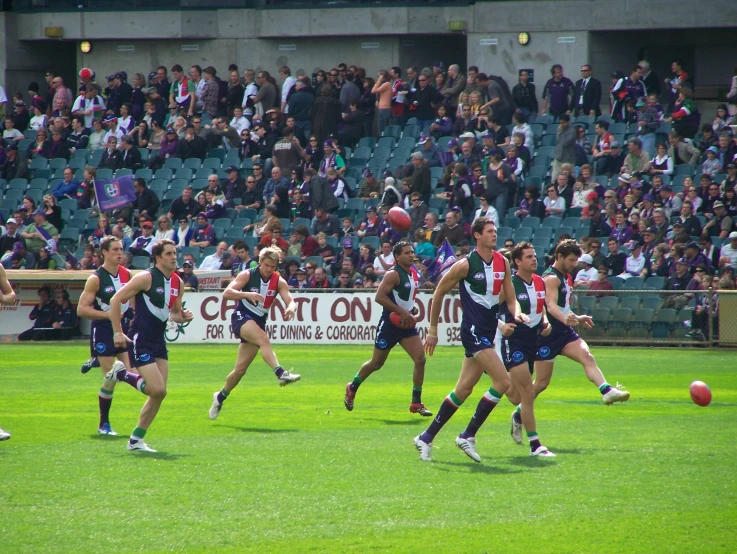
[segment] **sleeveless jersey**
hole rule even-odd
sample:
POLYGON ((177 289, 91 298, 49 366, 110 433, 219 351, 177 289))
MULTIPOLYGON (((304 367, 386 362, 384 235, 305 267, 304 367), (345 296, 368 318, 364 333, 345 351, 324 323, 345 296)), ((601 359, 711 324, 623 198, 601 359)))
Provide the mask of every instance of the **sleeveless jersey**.
POLYGON ((166 278, 158 268, 153 267, 144 271, 151 273, 151 287, 146 291, 139 292, 136 297, 136 310, 132 326, 136 333, 143 334, 146 340, 155 341, 163 338, 171 310, 182 291, 182 281, 176 273, 172 273, 170 279, 166 278))
POLYGON ((532 283, 527 283, 518 275, 512 276, 512 281, 515 291, 515 295, 522 312, 528 316, 530 321, 526 325, 531 328, 535 328, 541 323, 545 308, 545 285, 543 279, 539 276, 533 273, 532 278, 532 283))
POLYGON ((264 301, 255 304, 250 301, 243 299, 240 302, 243 308, 256 317, 266 318, 273 302, 276 298, 278 291, 278 286, 280 275, 276 270, 269 279, 264 281, 261 275, 260 265, 250 271, 249 280, 245 287, 241 290, 244 292, 254 292, 259 294, 263 297, 264 301))
MULTIPOLYGON (((400 307, 408 311, 413 309, 416 297, 419 287, 419 274, 415 268, 411 267, 409 272, 406 271, 397 264, 390 269, 396 271, 400 277, 400 281, 392 290, 389 295, 393 302, 400 307)), ((391 312, 384 308, 383 316, 388 316, 391 312)))
POLYGON ((496 321, 499 304, 499 296, 501 292, 506 269, 505 258, 499 253, 494 251, 491 263, 486 263, 475 249, 467 258, 469 267, 467 276, 460 283, 460 295, 463 313, 463 319, 479 327, 491 327, 496 328, 496 321))
MULTIPOLYGON (((94 308, 101 311, 106 312, 110 312, 110 301, 114 294, 130 281, 130 271, 121 265, 118 268, 118 275, 114 276, 103 267, 101 267, 95 271, 99 281, 99 286, 94 303, 94 308)), ((121 305, 121 314, 125 314, 129 308, 129 304, 125 303, 121 305)))
MULTIPOLYGON (((559 306, 564 316, 567 316, 571 310, 570 306, 573 284, 572 279, 570 275, 565 276, 553 266, 552 266, 543 273, 543 278, 547 275, 553 275, 559 279, 557 306, 559 306)), ((554 318, 550 318, 554 321, 558 321, 554 318)))

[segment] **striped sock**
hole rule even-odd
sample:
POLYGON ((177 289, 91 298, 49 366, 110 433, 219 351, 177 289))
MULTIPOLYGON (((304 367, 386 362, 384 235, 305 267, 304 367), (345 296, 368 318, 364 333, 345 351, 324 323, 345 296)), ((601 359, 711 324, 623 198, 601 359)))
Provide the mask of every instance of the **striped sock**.
POLYGON ((98 398, 99 402, 100 419, 99 426, 102 427, 105 423, 109 423, 109 413, 113 397, 113 390, 109 390, 104 388, 100 389, 98 398))
POLYGON ((130 372, 126 372, 123 381, 124 381, 144 394, 146 384, 144 380, 141 375, 130 372))
POLYGON ((144 438, 147 431, 146 429, 142 429, 138 427, 136 427, 133 431, 130 437, 129 441, 132 445, 136 443, 144 438))
POLYGON ((436 435, 455 413, 462 404, 464 402, 457 398, 453 390, 446 398, 439 409, 439 410, 437 415, 428 428, 420 437, 420 439, 428 444, 431 443, 436 435))
POLYGON ((480 400, 470 422, 465 430, 461 433, 460 437, 466 439, 470 437, 474 437, 480 428, 486 420, 492 411, 500 401, 502 395, 492 388, 490 388, 480 400))
POLYGON ((280 365, 277 365, 273 370, 273 371, 277 378, 281 378, 281 377, 285 372, 284 368, 280 365))
POLYGON ((534 451, 541 446, 538 436, 536 431, 527 431, 527 436, 530 446, 531 451, 535 452, 534 451))
POLYGON ((350 387, 353 392, 356 392, 360 386, 363 382, 363 379, 360 378, 358 372, 354 377, 352 383, 351 381, 350 387))
POLYGON ((611 389, 611 385, 606 382, 605 382, 600 386, 598 387, 602 395, 604 395, 608 393, 611 389))
POLYGON ((521 414, 521 404, 516 407, 514 412, 513 413, 513 418, 515 422, 515 423, 520 424, 522 423, 521 414))
POLYGON ((217 399, 218 403, 222 405, 222 404, 226 398, 227 398, 230 393, 223 388, 219 393, 218 392, 217 399))

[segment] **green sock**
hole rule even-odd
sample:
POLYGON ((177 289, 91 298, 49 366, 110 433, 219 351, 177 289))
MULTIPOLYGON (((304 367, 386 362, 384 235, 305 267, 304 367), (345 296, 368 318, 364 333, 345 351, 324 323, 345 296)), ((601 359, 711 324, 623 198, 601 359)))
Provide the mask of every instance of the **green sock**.
POLYGON ((521 413, 521 403, 519 406, 518 404, 515 410, 518 414, 521 413))
POLYGON ((356 392, 363 381, 364 380, 360 378, 358 372, 354 377, 350 385, 351 391, 356 392))
POLYGON ((599 385, 599 389, 602 394, 605 394, 610 388, 611 390, 611 385, 606 382, 604 382, 600 387, 599 385))
POLYGON ((229 392, 227 391, 223 388, 222 390, 221 388, 221 393, 224 398, 227 398, 229 396, 229 392))
POLYGON ((143 439, 144 438, 147 431, 146 429, 142 429, 138 427, 136 427, 133 431, 131 435, 130 439, 132 442, 136 442, 143 439))
POLYGON ((413 385, 412 394, 412 402, 413 404, 417 404, 421 403, 421 401, 422 387, 413 385))

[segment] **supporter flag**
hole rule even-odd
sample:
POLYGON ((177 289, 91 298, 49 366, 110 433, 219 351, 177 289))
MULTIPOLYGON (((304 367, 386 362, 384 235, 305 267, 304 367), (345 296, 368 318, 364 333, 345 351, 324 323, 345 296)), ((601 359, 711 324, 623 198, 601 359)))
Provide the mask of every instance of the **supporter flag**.
POLYGON ((115 178, 110 180, 95 180, 95 193, 98 201, 100 212, 105 212, 117 209, 134 202, 136 198, 133 182, 134 178, 131 174, 119 178, 115 178))
POLYGON ((79 262, 77 258, 74 255, 69 248, 65 248, 67 253, 66 256, 66 260, 70 265, 72 270, 73 269, 77 269, 77 266, 79 262))
POLYGON ((428 267, 428 277, 433 281, 442 277, 447 271, 457 260, 452 247, 447 239, 440 248, 435 259, 428 267))

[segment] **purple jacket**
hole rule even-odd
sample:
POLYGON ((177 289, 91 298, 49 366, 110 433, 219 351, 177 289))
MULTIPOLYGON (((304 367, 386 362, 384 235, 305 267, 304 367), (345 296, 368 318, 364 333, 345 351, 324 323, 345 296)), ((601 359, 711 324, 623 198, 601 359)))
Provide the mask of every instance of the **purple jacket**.
POLYGON ((623 228, 616 227, 612 230, 610 234, 610 238, 615 239, 619 245, 623 245, 630 241, 633 237, 634 233, 631 227, 626 224, 623 228))
POLYGON ((178 143, 178 138, 176 138, 171 142, 164 138, 161 143, 161 148, 159 152, 159 156, 163 158, 167 158, 174 157, 177 149, 178 143))

